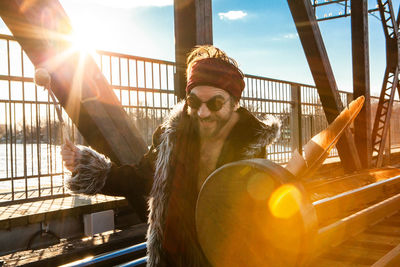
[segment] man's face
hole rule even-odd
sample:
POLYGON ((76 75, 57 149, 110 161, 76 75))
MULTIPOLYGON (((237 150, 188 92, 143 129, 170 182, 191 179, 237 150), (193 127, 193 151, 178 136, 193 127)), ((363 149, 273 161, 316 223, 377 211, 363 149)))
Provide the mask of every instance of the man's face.
POLYGON ((220 132, 224 125, 228 122, 231 117, 234 110, 231 102, 229 93, 219 88, 203 85, 194 87, 188 96, 197 101, 201 105, 197 108, 191 108, 189 105, 188 111, 189 115, 198 123, 200 137, 206 138, 215 137, 220 132), (221 109, 214 111, 209 108, 205 102, 210 101, 212 106, 221 106, 221 109))

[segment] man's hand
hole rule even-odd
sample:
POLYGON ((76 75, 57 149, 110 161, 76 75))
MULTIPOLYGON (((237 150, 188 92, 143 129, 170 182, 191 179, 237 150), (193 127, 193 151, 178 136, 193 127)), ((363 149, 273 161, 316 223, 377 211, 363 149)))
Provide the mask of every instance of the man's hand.
POLYGON ((67 139, 66 138, 65 143, 62 147, 61 153, 62 159, 64 163, 64 166, 71 172, 74 170, 75 166, 75 160, 79 159, 81 157, 81 153, 80 149, 67 139))

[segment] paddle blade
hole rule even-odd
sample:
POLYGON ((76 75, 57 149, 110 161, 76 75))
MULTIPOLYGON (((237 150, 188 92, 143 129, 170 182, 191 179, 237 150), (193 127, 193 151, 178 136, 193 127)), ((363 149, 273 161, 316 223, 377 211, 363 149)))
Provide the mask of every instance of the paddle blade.
POLYGON ((293 175, 304 178, 314 173, 322 164, 329 154, 331 149, 334 147, 344 132, 351 124, 361 110, 365 100, 364 96, 360 96, 355 100, 350 103, 349 107, 344 109, 330 125, 324 130, 312 138, 304 147, 304 158, 299 153, 295 154, 289 162, 286 167, 293 175), (300 161, 302 157, 304 162, 300 161))

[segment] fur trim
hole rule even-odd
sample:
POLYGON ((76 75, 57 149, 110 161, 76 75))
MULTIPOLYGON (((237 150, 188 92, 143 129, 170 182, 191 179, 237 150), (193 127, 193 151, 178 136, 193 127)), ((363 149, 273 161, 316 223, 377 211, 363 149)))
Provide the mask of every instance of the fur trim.
POLYGON ((257 130, 255 141, 249 144, 247 148, 244 152, 244 156, 247 158, 253 158, 260 154, 262 150, 268 146, 276 141, 280 137, 280 133, 281 123, 279 119, 270 115, 260 118, 260 126, 261 126, 259 130, 257 130))
POLYGON ((164 131, 161 136, 161 141, 158 149, 159 151, 155 166, 155 176, 152 189, 148 203, 149 209, 149 214, 148 221, 149 225, 147 235, 148 267, 164 266, 166 261, 164 253, 162 248, 165 218, 167 206, 170 194, 169 186, 172 179, 168 179, 170 174, 170 161, 172 154, 173 148, 176 142, 177 127, 183 112, 184 105, 184 101, 180 101, 172 110, 167 120, 163 123, 162 127, 164 131))
POLYGON ((72 173, 72 177, 66 181, 66 185, 69 190, 76 194, 84 194, 93 195, 99 192, 103 188, 108 174, 111 168, 111 161, 103 155, 95 151, 89 147, 80 146, 81 153, 81 157, 75 160, 75 167, 72 173))

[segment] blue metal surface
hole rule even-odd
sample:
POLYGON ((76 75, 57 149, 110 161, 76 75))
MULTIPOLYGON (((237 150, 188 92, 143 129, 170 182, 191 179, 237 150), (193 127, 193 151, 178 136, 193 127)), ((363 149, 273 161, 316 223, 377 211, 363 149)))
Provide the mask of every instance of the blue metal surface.
POLYGON ((130 266, 128 267, 136 266, 147 263, 147 256, 145 257, 143 257, 136 260, 132 261, 119 265, 116 266, 118 267, 126 267, 130 266))
MULTIPOLYGON (((122 249, 107 253, 101 254, 92 258, 89 258, 77 261, 64 265, 62 266, 67 267, 80 267, 92 265, 108 260, 116 258, 125 255, 146 249, 147 247, 145 242, 135 245, 122 249)), ((128 266, 135 266, 139 264, 143 263, 147 261, 147 257, 144 257, 131 262, 132 264, 136 262, 136 261, 140 261, 140 263, 136 263, 136 265, 125 265, 128 266), (145 261, 141 261, 139 260, 144 260, 145 261)), ((125 263, 128 264, 130 263, 125 263)))

